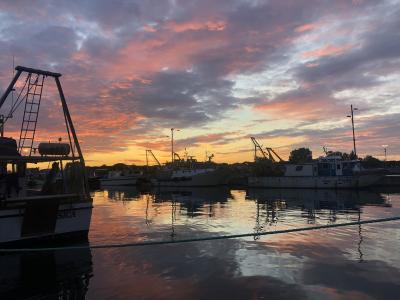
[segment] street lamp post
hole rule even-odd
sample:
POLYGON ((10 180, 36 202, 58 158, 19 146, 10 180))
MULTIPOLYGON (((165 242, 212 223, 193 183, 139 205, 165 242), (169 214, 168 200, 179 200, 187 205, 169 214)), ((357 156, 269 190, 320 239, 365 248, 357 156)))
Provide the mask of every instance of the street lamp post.
POLYGON ((174 130, 179 131, 181 130, 175 128, 171 128, 171 161, 173 164, 174 160, 174 130))
POLYGON ((346 116, 350 118, 351 118, 352 126, 353 142, 353 151, 355 156, 357 157, 356 146, 355 132, 354 121, 354 111, 358 110, 358 108, 353 108, 353 105, 351 105, 351 115, 346 116))

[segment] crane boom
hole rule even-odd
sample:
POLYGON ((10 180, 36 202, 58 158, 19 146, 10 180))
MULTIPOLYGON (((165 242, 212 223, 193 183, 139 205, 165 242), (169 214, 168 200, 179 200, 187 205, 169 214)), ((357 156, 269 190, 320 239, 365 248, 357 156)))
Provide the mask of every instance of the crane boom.
POLYGON ((258 149, 261 154, 262 154, 263 158, 267 158, 265 151, 263 150, 261 145, 258 142, 255 137, 250 137, 254 145, 254 160, 258 159, 257 158, 257 151, 258 149))
POLYGON ((257 150, 262 154, 262 158, 269 159, 274 162, 280 162, 285 161, 270 147, 266 147, 266 152, 256 139, 255 137, 251 137, 251 139, 254 145, 254 160, 256 161, 258 157, 257 156, 257 150))
POLYGON ((158 166, 161 166, 161 164, 154 154, 151 149, 147 149, 146 152, 146 163, 147 167, 149 165, 148 156, 149 155, 155 160, 158 166))

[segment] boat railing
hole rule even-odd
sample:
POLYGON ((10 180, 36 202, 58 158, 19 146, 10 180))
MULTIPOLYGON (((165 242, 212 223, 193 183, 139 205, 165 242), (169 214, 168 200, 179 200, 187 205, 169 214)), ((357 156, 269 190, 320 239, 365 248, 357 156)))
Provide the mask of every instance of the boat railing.
POLYGON ((61 161, 76 161, 80 159, 78 157, 64 156, 0 156, 0 162, 9 163, 19 162, 34 163, 46 162, 61 161))
POLYGON ((91 200, 87 198, 85 194, 70 193, 68 194, 46 195, 28 196, 21 197, 7 198, 0 200, 1 205, 7 205, 8 207, 14 205, 18 206, 19 205, 35 201, 47 201, 45 200, 53 201, 57 201, 61 204, 65 203, 78 202, 88 202, 91 200))

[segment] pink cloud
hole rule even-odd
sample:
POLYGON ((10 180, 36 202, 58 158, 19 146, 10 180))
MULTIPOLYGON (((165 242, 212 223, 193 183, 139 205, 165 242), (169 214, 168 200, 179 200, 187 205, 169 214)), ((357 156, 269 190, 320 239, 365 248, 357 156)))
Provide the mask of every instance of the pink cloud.
POLYGON ((318 27, 317 26, 315 23, 306 23, 308 24, 304 24, 295 28, 295 31, 299 33, 301 33, 309 31, 314 29, 318 27))
POLYGON ((305 52, 301 55, 305 58, 318 58, 326 56, 335 56, 340 55, 348 51, 353 48, 353 44, 349 44, 338 46, 332 45, 330 44, 323 47, 313 50, 305 52))
POLYGON ((198 30, 219 31, 223 31, 226 27, 226 22, 222 21, 201 21, 179 22, 175 22, 171 21, 166 24, 166 28, 172 31, 177 32, 182 32, 190 30, 194 30, 194 31, 198 30))

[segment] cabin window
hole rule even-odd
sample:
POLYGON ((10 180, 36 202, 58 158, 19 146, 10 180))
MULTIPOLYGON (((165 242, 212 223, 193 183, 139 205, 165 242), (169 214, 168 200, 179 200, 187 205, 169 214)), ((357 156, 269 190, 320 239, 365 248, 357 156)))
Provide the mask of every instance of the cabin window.
POLYGON ((296 169, 294 170, 298 171, 302 171, 303 170, 303 166, 296 166, 296 169))
POLYGON ((340 164, 337 165, 337 170, 340 170, 341 168, 340 164))
POLYGON ((322 165, 324 169, 328 169, 329 165, 328 164, 324 164, 322 165))

